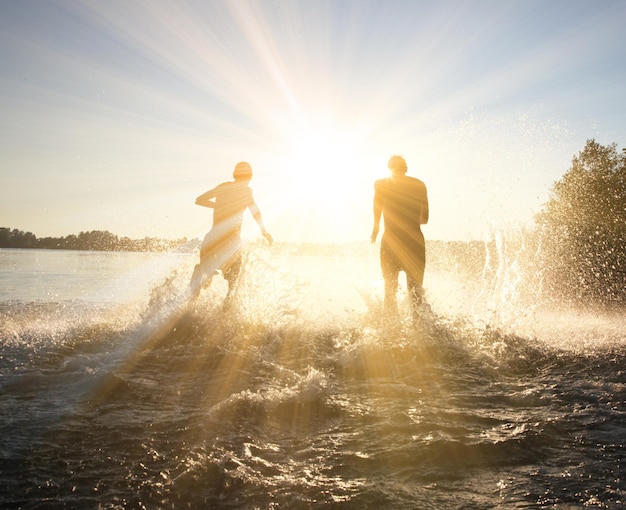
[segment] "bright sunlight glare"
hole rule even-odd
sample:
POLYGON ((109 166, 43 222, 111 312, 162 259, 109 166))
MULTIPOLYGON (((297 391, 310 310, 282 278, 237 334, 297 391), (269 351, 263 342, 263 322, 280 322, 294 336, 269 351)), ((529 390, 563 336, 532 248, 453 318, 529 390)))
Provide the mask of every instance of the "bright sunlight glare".
POLYGON ((277 198, 274 204, 281 210, 276 214, 289 214, 292 227, 291 237, 298 240, 305 231, 309 238, 330 239, 336 242, 367 238, 365 225, 363 232, 354 232, 353 224, 369 225, 374 178, 380 173, 380 156, 374 155, 367 140, 368 130, 365 124, 347 124, 328 114, 296 122, 282 122, 277 129, 281 142, 273 165, 274 171, 273 196, 277 198))
MULTIPOLYGON (((46 236, 64 236, 82 231, 104 230, 128 237, 202 238, 211 224, 211 212, 193 204, 197 195, 230 178, 236 162, 247 159, 255 170, 252 186, 267 227, 276 240, 313 243, 370 239, 373 180, 387 176, 386 162, 393 153, 405 156, 410 174, 423 180, 428 187, 431 216, 425 231, 427 239, 479 239, 495 225, 531 225, 554 183, 589 136, 607 144, 623 139, 622 68, 612 64, 623 60, 623 5, 609 1, 603 10, 583 1, 564 11, 558 4, 545 7, 542 2, 518 2, 484 6, 479 2, 258 2, 254 1, 102 2, 0 2, 0 92, 5 100, 0 108, 0 150, 4 172, 0 195, 0 214, 5 224, 46 236), (543 23, 534 23, 539 8, 543 23)), ((250 236, 260 236, 253 219, 250 236)))

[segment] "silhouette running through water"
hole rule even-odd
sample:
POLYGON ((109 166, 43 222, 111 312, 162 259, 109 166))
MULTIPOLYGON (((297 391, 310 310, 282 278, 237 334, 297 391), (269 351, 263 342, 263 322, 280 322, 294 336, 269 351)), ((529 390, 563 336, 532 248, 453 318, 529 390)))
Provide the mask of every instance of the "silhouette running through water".
POLYGON ((248 186, 252 176, 252 169, 248 162, 240 162, 235 167, 233 174, 234 181, 225 182, 199 196, 194 203, 206 207, 213 208, 213 224, 211 229, 206 235, 201 246, 200 257, 200 262, 195 266, 190 285, 191 297, 196 298, 203 288, 209 285, 213 276, 220 270, 228 283, 228 293, 226 299, 228 303, 236 286, 242 265, 241 242, 241 227, 245 210, 249 209, 266 240, 271 244, 273 240, 263 224, 261 213, 253 197, 252 189, 248 186))
POLYGON ((387 164, 391 173, 390 177, 375 181, 374 209, 374 225, 371 238, 373 244, 378 236, 381 214, 384 218, 384 231, 381 242, 380 259, 382 272, 385 283, 384 309, 387 315, 397 313, 397 295, 399 271, 404 271, 407 279, 407 288, 412 302, 414 314, 422 302, 425 261, 425 243, 421 225, 428 223, 429 213, 426 185, 420 180, 406 175, 408 165, 402 156, 392 156, 387 164))

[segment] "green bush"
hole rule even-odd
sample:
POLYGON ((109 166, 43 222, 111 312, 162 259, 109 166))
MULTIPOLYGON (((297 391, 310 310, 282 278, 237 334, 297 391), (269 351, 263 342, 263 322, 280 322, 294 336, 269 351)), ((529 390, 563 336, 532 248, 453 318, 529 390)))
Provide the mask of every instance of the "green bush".
POLYGON ((559 181, 555 183, 549 200, 537 218, 540 264, 543 288, 552 296, 568 301, 590 304, 626 303, 626 152, 618 153, 616 143, 605 147, 594 140, 588 140, 583 150, 573 158, 572 166, 559 181))

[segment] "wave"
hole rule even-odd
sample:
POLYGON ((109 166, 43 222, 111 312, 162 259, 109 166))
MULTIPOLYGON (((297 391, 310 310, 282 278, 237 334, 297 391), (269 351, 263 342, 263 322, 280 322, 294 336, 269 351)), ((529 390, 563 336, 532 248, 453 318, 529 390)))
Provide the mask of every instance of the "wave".
POLYGON ((253 292, 244 291, 231 309, 222 307, 220 286, 193 303, 187 302, 175 275, 156 288, 148 305, 130 309, 77 307, 75 317, 60 305, 5 305, 0 389, 3 419, 0 432, 0 503, 5 507, 35 508, 52 501, 56 507, 101 506, 105 508, 139 507, 288 508, 340 507, 345 508, 469 507, 618 504, 626 487, 617 474, 623 461, 624 414, 626 361, 621 344, 612 340, 575 348, 462 316, 441 316, 426 309, 418 322, 402 315, 391 321, 380 316, 380 303, 372 298, 365 307, 319 316, 319 310, 294 309, 292 297, 303 299, 297 285, 286 291, 264 286, 265 297, 275 304, 268 310, 253 292))

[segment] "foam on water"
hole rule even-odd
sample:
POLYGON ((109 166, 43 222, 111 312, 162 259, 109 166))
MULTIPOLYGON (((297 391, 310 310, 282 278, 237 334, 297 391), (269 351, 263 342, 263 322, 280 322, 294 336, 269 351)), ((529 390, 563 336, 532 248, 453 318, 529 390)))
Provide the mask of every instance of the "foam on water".
POLYGON ((193 259, 164 274, 142 299, 122 307, 108 305, 6 304, 4 310, 1 393, 0 458, 0 501, 3 506, 33 508, 49 500, 59 507, 207 507, 218 508, 413 507, 417 501, 436 508, 554 505, 618 506, 626 489, 618 474, 623 457, 626 372, 619 318, 599 317, 596 323, 579 314, 549 316, 542 307, 514 304, 523 297, 503 288, 521 288, 501 268, 476 281, 455 279, 450 272, 432 270, 427 278, 427 296, 431 306, 417 322, 411 318, 402 288, 400 314, 395 318, 382 317, 382 288, 376 257, 299 257, 258 249, 248 255, 248 268, 231 308, 222 307, 227 284, 219 277, 192 303, 187 297, 193 259), (535 334, 521 334, 525 322, 535 328, 535 334), (570 331, 570 343, 560 341, 570 331))

